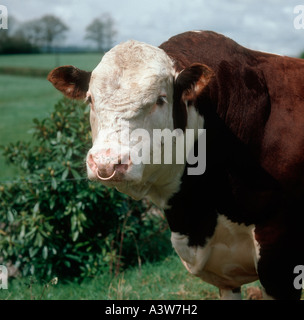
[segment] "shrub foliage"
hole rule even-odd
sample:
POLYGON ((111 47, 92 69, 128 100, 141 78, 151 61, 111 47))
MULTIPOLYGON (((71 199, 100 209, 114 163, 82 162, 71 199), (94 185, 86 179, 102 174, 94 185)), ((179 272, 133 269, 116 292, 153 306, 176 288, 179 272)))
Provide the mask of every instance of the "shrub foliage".
POLYGON ((0 184, 1 205, 0 210, 0 263, 13 263, 25 275, 33 274, 37 277, 46 277, 57 276, 70 279, 97 275, 103 272, 118 274, 122 268, 141 263, 147 260, 152 261, 162 258, 171 252, 168 236, 167 223, 160 213, 155 215, 155 211, 147 201, 133 201, 127 196, 86 179, 85 164, 84 158, 91 145, 89 121, 89 107, 83 103, 62 99, 55 105, 55 109, 48 118, 42 120, 34 119, 33 138, 31 142, 19 142, 3 147, 4 155, 8 162, 20 168, 22 173, 16 181, 0 184))

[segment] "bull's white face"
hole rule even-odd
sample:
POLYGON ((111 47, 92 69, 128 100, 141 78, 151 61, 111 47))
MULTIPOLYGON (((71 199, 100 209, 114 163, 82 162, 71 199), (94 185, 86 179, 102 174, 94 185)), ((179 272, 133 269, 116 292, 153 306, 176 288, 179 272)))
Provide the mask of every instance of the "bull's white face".
MULTIPOLYGON (((174 132, 174 126, 182 132, 187 128, 202 128, 202 119, 199 115, 195 106, 195 101, 213 76, 213 72, 207 66, 200 64, 192 64, 177 75, 172 59, 161 49, 144 43, 133 41, 128 41, 117 46, 103 56, 102 60, 92 73, 81 70, 73 66, 64 66, 52 70, 48 77, 55 87, 69 97, 76 99, 86 99, 91 105, 90 121, 91 125, 93 145, 86 156, 87 170, 89 179, 99 181, 106 185, 115 187, 120 191, 138 199, 148 195, 158 206, 165 206, 166 202, 171 195, 178 190, 185 163, 175 159, 178 142, 173 142, 170 151, 172 155, 172 164, 165 163, 163 156, 164 150, 169 149, 164 143, 154 144, 154 130, 174 132), (161 155, 162 162, 155 161, 154 155, 161 155)), ((180 148, 184 154, 187 148, 180 148)))
POLYGON ((153 153, 153 129, 173 129, 172 107, 173 103, 173 86, 174 72, 173 63, 163 50, 146 44, 134 41, 130 41, 117 46, 107 53, 97 67, 93 70, 86 98, 91 102, 91 113, 90 117, 93 141, 93 145, 87 156, 87 170, 89 179, 100 180, 106 185, 114 186, 120 191, 128 194, 137 199, 154 192, 156 184, 160 190, 161 185, 172 184, 172 174, 175 182, 177 171, 181 172, 181 165, 170 166, 152 163, 153 153), (142 147, 146 143, 150 143, 150 154, 147 159, 135 164, 132 160, 131 152, 142 147), (138 129, 144 129, 146 135, 141 135, 138 129))

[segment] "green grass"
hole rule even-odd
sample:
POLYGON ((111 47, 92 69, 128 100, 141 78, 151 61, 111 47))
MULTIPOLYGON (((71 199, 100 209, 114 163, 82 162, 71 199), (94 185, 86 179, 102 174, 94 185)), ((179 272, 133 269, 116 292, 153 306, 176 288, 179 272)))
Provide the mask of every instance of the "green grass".
POLYGON ((53 107, 54 104, 62 95, 57 91, 53 87, 46 79, 5 75, 0 75, 0 94, 1 98, 0 103, 1 116, 0 131, 1 132, 0 143, 5 143, 15 141, 19 139, 23 139, 27 140, 31 137, 27 130, 32 127, 32 119, 35 117, 46 117, 53 107))
POLYGON ((0 55, 0 67, 18 67, 25 68, 23 67, 42 69, 48 69, 50 70, 56 67, 63 65, 73 65, 81 69, 89 71, 93 70, 99 62, 101 60, 102 54, 96 53, 76 53, 74 54, 63 53, 59 54, 39 54, 17 55, 19 54, 11 55, 0 55))
MULTIPOLYGON (((0 110, 1 114, 0 131, 0 145, 5 145, 10 142, 15 142, 19 140, 29 141, 31 138, 30 130, 33 126, 32 119, 36 117, 41 119, 47 116, 52 109, 54 105, 62 96, 58 91, 54 89, 50 83, 45 79, 39 78, 25 77, 6 75, 0 75, 0 110)), ((14 177, 16 173, 14 168, 6 165, 2 156, 0 156, 0 178, 1 180, 14 177)))
MULTIPOLYGON (((93 279, 86 279, 81 284, 73 283, 62 283, 60 278, 57 285, 50 285, 47 289, 42 282, 35 282, 30 286, 30 278, 10 280, 9 281, 7 290, 0 290, 0 299, 5 300, 29 300, 33 299, 54 300, 214 300, 219 299, 218 289, 204 282, 198 278, 188 273, 177 256, 173 255, 158 263, 143 265, 141 270, 137 268, 130 269, 121 274, 116 278, 111 277, 107 274, 93 279)), ((246 299, 246 290, 247 284, 242 297, 246 299)), ((252 285, 259 286, 258 281, 252 285)))
MULTIPOLYGON (((31 137, 30 129, 33 127, 32 118, 45 118, 53 108, 54 104, 63 96, 46 79, 46 73, 55 67, 62 65, 73 65, 85 70, 92 70, 98 64, 101 59, 102 55, 95 53, 79 54, 41 54, 19 55, 0 55, 0 110, 1 114, 0 133, 0 145, 4 145, 10 142, 15 142, 19 140, 29 141, 31 137)), ((16 168, 6 165, 0 150, 0 181, 12 180, 18 173, 16 168)))

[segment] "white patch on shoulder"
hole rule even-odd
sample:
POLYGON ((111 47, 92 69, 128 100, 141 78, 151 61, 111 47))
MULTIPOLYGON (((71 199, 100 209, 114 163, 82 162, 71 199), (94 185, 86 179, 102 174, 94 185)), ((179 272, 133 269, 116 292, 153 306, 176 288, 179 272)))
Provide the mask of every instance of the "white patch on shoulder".
POLYGON ((211 238, 207 239, 205 247, 197 246, 188 246, 188 237, 172 231, 171 241, 173 246, 180 257, 183 263, 189 272, 222 289, 231 289, 239 287, 243 284, 258 280, 257 271, 258 252, 254 232, 254 225, 247 226, 233 222, 223 215, 219 215, 217 221, 217 225, 214 233, 211 238))

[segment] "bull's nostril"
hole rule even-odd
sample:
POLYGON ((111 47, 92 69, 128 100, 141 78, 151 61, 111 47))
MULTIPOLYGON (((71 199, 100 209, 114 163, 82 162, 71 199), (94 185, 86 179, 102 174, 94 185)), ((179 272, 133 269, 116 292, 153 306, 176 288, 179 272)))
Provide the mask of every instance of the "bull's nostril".
POLYGON ((92 154, 91 153, 88 157, 87 162, 91 170, 96 170, 97 168, 97 166, 95 162, 92 154))

